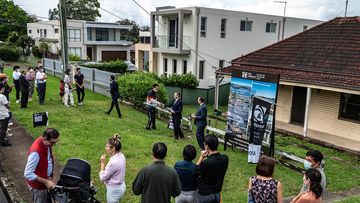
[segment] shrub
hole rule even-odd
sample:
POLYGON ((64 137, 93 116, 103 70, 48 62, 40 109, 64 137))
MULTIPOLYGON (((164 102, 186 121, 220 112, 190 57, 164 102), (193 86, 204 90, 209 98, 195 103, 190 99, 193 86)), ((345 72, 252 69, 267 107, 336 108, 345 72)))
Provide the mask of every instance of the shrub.
POLYGON ((0 47, 0 58, 5 61, 18 61, 20 57, 19 49, 18 51, 16 48, 6 47, 0 47))
POLYGON ((90 64, 85 63, 81 65, 85 67, 93 68, 110 72, 117 73, 121 73, 121 74, 125 73, 127 68, 127 64, 124 61, 120 60, 115 60, 117 61, 111 61, 102 63, 90 64))
POLYGON ((40 58, 44 57, 42 55, 42 53, 40 53, 38 46, 33 46, 32 49, 32 53, 34 57, 40 58))
POLYGON ((73 54, 69 54, 69 60, 72 61, 80 61, 81 60, 80 56, 73 54))
POLYGON ((161 84, 156 75, 151 73, 139 72, 134 73, 127 73, 119 77, 118 79, 120 95, 126 100, 132 103, 137 107, 144 108, 144 103, 146 99, 148 91, 152 88, 152 85, 156 83, 160 85, 160 90, 157 95, 158 97, 158 101, 162 102, 167 105, 167 92, 163 84, 161 84))
POLYGON ((196 77, 191 73, 181 75, 173 74, 168 77, 164 76, 161 77, 161 81, 167 86, 173 86, 185 88, 196 88, 198 85, 198 81, 196 77))

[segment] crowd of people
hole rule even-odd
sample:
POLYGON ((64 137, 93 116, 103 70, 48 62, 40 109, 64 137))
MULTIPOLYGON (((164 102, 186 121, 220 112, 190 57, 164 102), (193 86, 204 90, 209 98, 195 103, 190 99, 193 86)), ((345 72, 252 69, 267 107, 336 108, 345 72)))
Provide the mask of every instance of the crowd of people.
MULTIPOLYGON (((176 203, 221 203, 221 193, 229 161, 227 155, 218 152, 219 140, 215 135, 205 135, 204 131, 207 124, 207 108, 203 97, 198 97, 199 108, 195 114, 191 115, 197 127, 196 134, 198 147, 191 145, 184 146, 182 153, 183 159, 176 162, 173 168, 165 164, 168 149, 165 143, 158 142, 153 145, 151 157, 154 163, 140 170, 132 183, 132 192, 136 195, 141 195, 141 203, 168 203, 173 196, 176 203), (198 160, 194 162, 197 155, 197 148, 201 150, 198 160)), ((35 140, 30 148, 24 174, 35 203, 45 203, 49 197, 49 189, 55 189, 55 183, 53 179, 54 160, 52 148, 59 140, 60 133, 55 128, 49 128, 44 131, 43 135, 35 140)), ((21 71, 19 66, 13 66, 13 85, 8 85, 8 77, 0 73, 0 141, 2 146, 11 146, 6 136, 9 121, 11 116, 9 110, 9 94, 15 86, 16 93, 16 103, 20 103, 20 108, 27 108, 27 102, 33 100, 34 89, 37 91, 40 106, 44 104, 47 77, 42 66, 21 71)), ((126 191, 125 177, 126 171, 126 158, 122 151, 122 143, 119 135, 115 134, 106 141, 105 148, 107 155, 101 155, 100 162, 99 180, 106 185, 106 199, 108 203, 120 202, 126 191)), ((248 189, 248 202, 283 202, 282 190, 283 186, 280 181, 273 178, 276 163, 275 159, 264 155, 260 158, 255 171, 256 175, 249 178, 248 189)), ((311 150, 306 153, 304 164, 305 171, 303 179, 303 186, 300 192, 291 202, 296 203, 317 203, 322 202, 323 194, 326 188, 326 177, 323 169, 324 163, 324 158, 322 153, 316 150, 311 150)), ((183 104, 180 93, 175 92, 171 103, 167 105, 172 117, 174 135, 174 139, 184 139, 184 135, 181 129, 181 124, 183 104)), ((154 84, 148 94, 146 100, 148 119, 146 130, 156 130, 155 117, 155 108, 165 106, 157 100, 158 84, 154 84)), ((72 85, 70 77, 70 70, 66 70, 64 79, 60 83, 60 95, 65 106, 75 106, 72 91, 72 85)), ((105 113, 110 114, 114 106, 120 118, 122 117, 118 102, 119 96, 118 85, 113 74, 110 78, 110 93, 112 98, 110 109, 105 113)), ((84 97, 84 77, 78 67, 74 76, 79 105, 83 105, 84 97)))

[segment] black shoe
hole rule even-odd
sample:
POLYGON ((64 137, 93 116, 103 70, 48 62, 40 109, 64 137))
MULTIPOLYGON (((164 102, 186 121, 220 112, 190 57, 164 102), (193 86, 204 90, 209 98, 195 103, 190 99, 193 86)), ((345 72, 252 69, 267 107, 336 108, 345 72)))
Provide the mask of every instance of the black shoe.
POLYGON ((110 113, 109 112, 105 112, 105 114, 110 115, 110 113))
POLYGON ((152 130, 156 130, 156 127, 152 127, 152 130))
POLYGON ((3 146, 12 146, 12 144, 8 142, 5 142, 0 144, 3 146))
POLYGON ((145 127, 145 130, 151 130, 151 128, 147 127, 145 127))

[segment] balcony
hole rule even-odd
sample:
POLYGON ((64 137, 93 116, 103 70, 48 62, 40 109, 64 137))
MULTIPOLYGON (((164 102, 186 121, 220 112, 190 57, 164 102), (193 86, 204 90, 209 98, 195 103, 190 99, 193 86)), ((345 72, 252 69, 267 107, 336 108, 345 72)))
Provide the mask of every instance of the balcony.
POLYGON ((124 37, 121 37, 120 40, 90 40, 86 39, 84 42, 85 45, 112 45, 125 46, 129 46, 133 45, 133 41, 128 38, 124 37))
POLYGON ((191 49, 192 45, 191 40, 191 36, 184 36, 180 39, 178 35, 155 35, 155 40, 152 47, 153 51, 166 53, 181 54, 190 54, 191 49))

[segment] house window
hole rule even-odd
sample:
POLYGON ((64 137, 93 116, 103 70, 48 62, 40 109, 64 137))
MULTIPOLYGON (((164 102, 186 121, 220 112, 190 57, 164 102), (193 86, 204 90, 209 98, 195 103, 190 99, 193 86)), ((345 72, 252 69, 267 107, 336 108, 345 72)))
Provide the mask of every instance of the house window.
POLYGON ((187 60, 183 60, 183 74, 186 74, 187 72, 187 60))
POLYGON ((167 76, 168 68, 168 62, 167 58, 164 58, 164 75, 167 76))
POLYGON ((221 38, 225 38, 226 34, 226 27, 227 19, 221 19, 221 30, 220 34, 221 38))
POLYGON ((269 33, 276 33, 276 31, 277 23, 266 23, 266 32, 269 33))
POLYGON ((207 21, 207 17, 201 17, 200 33, 200 37, 206 37, 206 31, 207 21))
POLYGON ((57 27, 55 30, 54 28, 54 33, 59 33, 59 29, 57 27))
POLYGON ((91 28, 87 28, 87 39, 88 41, 92 41, 92 29, 91 28))
POLYGON ((40 29, 40 36, 41 38, 44 37, 43 34, 43 29, 40 29))
POLYGON ((308 26, 303 26, 303 31, 306 31, 308 28, 308 26))
POLYGON ((360 121, 360 95, 358 95, 342 93, 340 99, 340 103, 339 118, 343 118, 352 120, 356 121, 360 121))
POLYGON ((150 44, 150 37, 140 37, 140 42, 146 44, 150 44))
POLYGON ((39 29, 37 29, 37 33, 40 33, 39 29))
POLYGON ((177 72, 177 60, 175 59, 173 59, 173 73, 176 74, 177 72))
POLYGON ((219 67, 222 68, 224 67, 224 60, 219 60, 219 67))
POLYGON ((252 31, 252 27, 253 21, 243 20, 241 20, 240 25, 240 31, 252 31))
POLYGON ((44 29, 44 36, 46 39, 47 35, 47 31, 48 30, 44 29))
POLYGON ((81 40, 80 29, 68 29, 68 41, 73 42, 80 42, 81 40))
POLYGON ((69 48, 68 52, 69 50, 69 54, 76 55, 80 57, 81 57, 81 48, 69 48))
POLYGON ((29 30, 29 34, 33 33, 32 32, 32 30, 29 30))
POLYGON ((109 33, 108 29, 97 28, 96 31, 96 41, 109 41, 109 33))
POLYGON ((205 61, 203 60, 201 61, 199 61, 199 79, 204 79, 204 69, 205 61))

